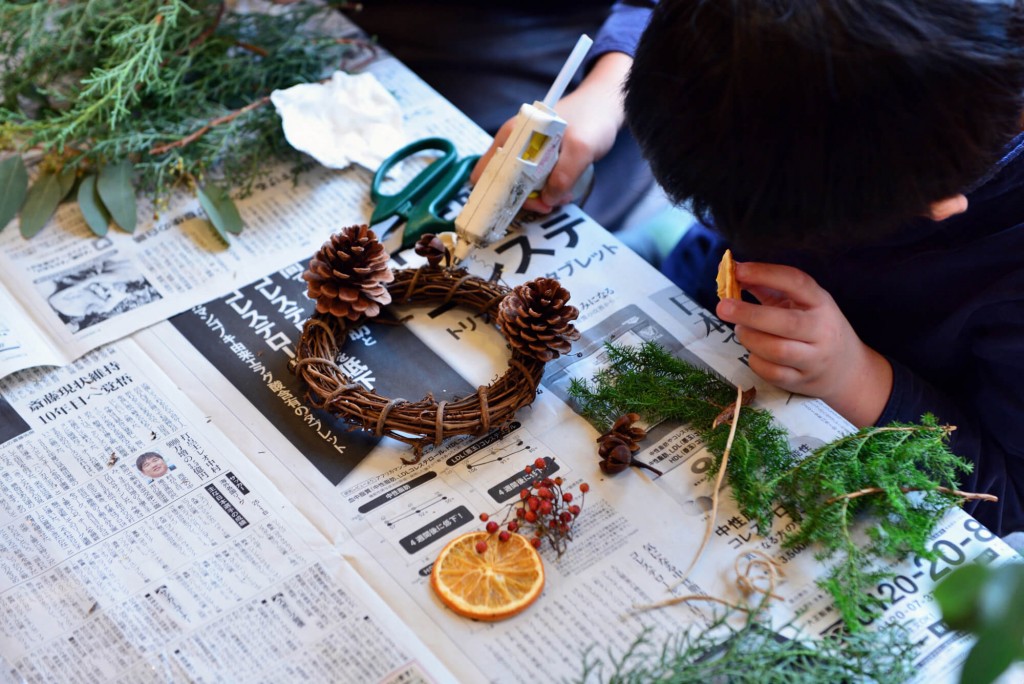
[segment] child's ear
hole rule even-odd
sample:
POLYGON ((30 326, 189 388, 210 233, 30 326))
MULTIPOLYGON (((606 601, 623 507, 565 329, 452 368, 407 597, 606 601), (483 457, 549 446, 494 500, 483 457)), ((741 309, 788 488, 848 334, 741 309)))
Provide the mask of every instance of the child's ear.
POLYGON ((958 194, 931 204, 927 216, 934 221, 942 221, 958 214, 965 212, 968 207, 968 199, 962 194, 958 194))

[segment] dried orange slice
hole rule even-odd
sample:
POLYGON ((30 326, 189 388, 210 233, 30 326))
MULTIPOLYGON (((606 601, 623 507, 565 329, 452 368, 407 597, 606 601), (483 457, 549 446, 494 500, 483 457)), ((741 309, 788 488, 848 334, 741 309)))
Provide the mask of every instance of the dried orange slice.
POLYGON ((519 534, 511 534, 506 541, 500 541, 497 535, 482 530, 458 536, 444 547, 435 561, 431 573, 431 585, 443 603, 459 615, 483 621, 496 621, 516 615, 534 602, 541 593, 544 583, 544 571, 541 557, 527 538, 519 534), (480 553, 476 547, 482 541, 487 549, 480 553))
POLYGON ((741 295, 741 289, 735 275, 735 263, 730 249, 726 249, 719 265, 716 281, 717 287, 717 292, 719 299, 734 298, 738 299, 741 295))

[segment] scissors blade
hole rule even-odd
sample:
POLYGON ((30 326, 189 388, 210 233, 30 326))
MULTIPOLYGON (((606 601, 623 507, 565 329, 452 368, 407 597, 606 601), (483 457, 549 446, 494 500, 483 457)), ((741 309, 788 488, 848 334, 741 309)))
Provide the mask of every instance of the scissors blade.
POLYGON ((380 241, 389 254, 394 254, 402 249, 404 238, 406 225, 406 221, 402 218, 398 216, 386 217, 382 222, 375 224, 371 224, 372 230, 377 234, 380 241))

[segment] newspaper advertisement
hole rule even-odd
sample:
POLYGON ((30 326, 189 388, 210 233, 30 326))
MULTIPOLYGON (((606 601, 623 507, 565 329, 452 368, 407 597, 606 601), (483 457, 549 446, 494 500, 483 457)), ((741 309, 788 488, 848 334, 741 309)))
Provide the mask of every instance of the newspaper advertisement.
POLYGON ((450 682, 450 674, 281 493, 161 374, 133 342, 101 348, 60 369, 32 369, 0 379, 0 680, 23 682, 296 681, 450 682))
MULTIPOLYGON (((337 229, 365 221, 370 212, 369 181, 374 172, 354 164, 342 170, 325 169, 311 159, 296 172, 290 165, 277 166, 255 185, 255 194, 236 200, 246 228, 226 245, 213 233, 195 196, 179 192, 167 199, 167 208, 157 209, 152 201, 140 197, 138 228, 131 235, 115 228, 101 238, 92 234, 74 203, 62 204, 49 224, 32 240, 24 240, 16 229, 0 231, 0 377, 31 366, 68 363, 89 350, 165 319, 309 256, 337 229)), ((403 111, 404 133, 409 141, 440 134, 453 140, 461 154, 483 153, 491 139, 397 60, 384 55, 367 69, 398 99, 403 111)))
MULTIPOLYGON (((762 383, 743 363, 744 351, 724 324, 693 302, 574 206, 550 217, 516 226, 505 240, 473 253, 466 262, 478 276, 499 272, 510 286, 540 275, 559 278, 572 295, 582 335, 570 354, 549 363, 537 400, 510 423, 479 437, 458 437, 430 449, 415 466, 401 463, 409 447, 383 439, 357 460, 341 481, 333 481, 312 463, 334 454, 322 443, 319 455, 300 447, 300 437, 267 438, 268 426, 285 424, 272 418, 279 402, 265 394, 253 395, 236 377, 230 353, 182 343, 200 323, 183 316, 138 338, 152 356, 175 357, 173 378, 194 388, 193 399, 243 440, 244 425, 258 425, 262 448, 253 458, 293 500, 317 500, 312 517, 322 530, 334 529, 344 551, 367 580, 417 633, 431 635, 431 646, 461 680, 517 681, 527 677, 579 678, 587 645, 592 659, 608 661, 644 632, 653 643, 685 629, 708 626, 717 614, 713 603, 694 602, 653 610, 639 610, 675 595, 698 594, 741 603, 736 564, 765 553, 782 566, 772 621, 816 637, 836 629, 838 617, 829 597, 815 585, 827 568, 813 558, 812 549, 782 549, 780 536, 794 524, 779 510, 771 534, 760 536, 723 493, 708 546, 694 569, 687 573, 709 523, 712 482, 706 475, 712 458, 692 430, 676 425, 654 425, 637 458, 663 472, 660 478, 635 468, 613 477, 599 471, 594 428, 575 412, 566 392, 571 377, 589 378, 604 363, 605 341, 634 345, 655 341, 683 359, 712 368, 741 387, 757 386, 757 405, 771 410, 791 436, 794 450, 808 451, 853 429, 822 402, 792 396, 762 383), (438 551, 456 534, 481 528, 480 512, 499 517, 524 485, 523 466, 543 462, 542 474, 563 477, 570 491, 585 480, 590 486, 573 541, 562 556, 545 547, 546 588, 540 600, 526 612, 500 623, 482 624, 459 618, 444 607, 429 588, 429 571, 438 551), (543 662, 522 654, 545 652, 543 662)), ((930 591, 953 568, 971 561, 1005 563, 1016 554, 967 514, 951 512, 929 542, 938 559, 910 558, 892 568, 895 579, 875 587, 877 614, 869 627, 896 621, 908 624, 923 647, 918 660, 922 681, 953 681, 971 639, 944 629, 930 591)), ((441 356, 474 386, 501 371, 507 352, 496 329, 466 310, 403 309, 404 325, 433 350, 430 365, 441 356)), ((362 341, 392 327, 373 324, 347 341, 342 354, 363 352, 362 341)), ((243 334, 248 324, 237 316, 225 334, 243 334)), ((423 388, 400 387, 393 392, 412 397, 423 388)), ((374 378, 383 382, 386 364, 373 367, 374 378)), ((446 381, 435 380, 434 391, 446 390, 446 381)))

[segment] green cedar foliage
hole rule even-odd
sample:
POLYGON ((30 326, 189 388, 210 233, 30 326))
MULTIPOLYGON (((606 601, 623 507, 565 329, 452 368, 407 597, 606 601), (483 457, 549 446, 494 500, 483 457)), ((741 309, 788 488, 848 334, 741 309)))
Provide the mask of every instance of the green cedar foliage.
POLYGON ((648 633, 643 634, 623 653, 609 652, 608 664, 602 663, 589 652, 585 654, 583 669, 579 682, 599 681, 611 684, 638 684, 698 682, 705 683, 727 682, 731 684, 834 684, 838 682, 869 682, 877 684, 903 684, 915 674, 913 663, 919 645, 912 642, 908 631, 902 625, 889 625, 876 631, 811 638, 799 633, 793 638, 785 638, 769 629, 753 614, 739 627, 731 626, 727 612, 715 619, 709 627, 678 633, 661 645, 651 644, 648 633))
MULTIPOLYGON (((764 409, 742 408, 725 475, 740 511, 756 523, 762 535, 770 531, 774 508, 781 505, 799 525, 782 540, 786 549, 813 545, 818 559, 832 561, 828 575, 819 584, 830 593, 851 632, 872 621, 874 607, 863 599, 878 582, 893 575, 882 566, 887 559, 900 559, 911 553, 930 559, 934 554, 925 544, 936 523, 960 498, 947 490, 955 488, 958 474, 970 472, 970 465, 949 451, 946 442, 951 428, 938 425, 932 416, 924 415, 920 424, 866 428, 825 445, 801 459, 790 450, 786 433, 764 409), (853 529, 860 520, 866 524, 867 542, 857 541, 853 529)), ((580 413, 603 431, 620 415, 633 411, 651 422, 666 420, 689 423, 716 457, 711 476, 718 472, 730 424, 712 427, 715 418, 735 400, 735 388, 711 371, 684 362, 654 343, 635 347, 606 345, 610 363, 590 381, 573 378, 568 394, 578 403, 580 413)))
MULTIPOLYGON (((15 152, 32 161, 42 158, 37 191, 24 192, 28 181, 18 166, 0 166, 0 178, 9 197, 29 197, 18 203, 26 236, 39 230, 56 208, 53 175, 76 180, 97 176, 100 182, 86 190, 88 226, 101 235, 108 219, 127 232, 135 228, 135 191, 147 192, 163 202, 177 188, 203 193, 217 210, 216 227, 220 234, 237 232, 242 226, 225 188, 231 187, 244 197, 271 168, 271 159, 291 160, 296 174, 303 160, 284 140, 277 114, 266 99, 273 90, 326 78, 352 54, 352 46, 319 29, 324 14, 333 10, 318 3, 301 2, 285 6, 275 15, 233 13, 215 0, 71 0, 63 2, 40 1, 0 2, 0 150, 15 152)), ((11 216, 12 199, 0 204, 0 230, 11 216)), ((59 199, 73 195, 69 185, 59 199)))

